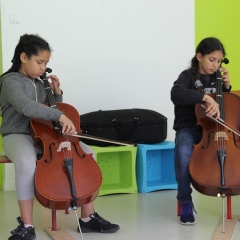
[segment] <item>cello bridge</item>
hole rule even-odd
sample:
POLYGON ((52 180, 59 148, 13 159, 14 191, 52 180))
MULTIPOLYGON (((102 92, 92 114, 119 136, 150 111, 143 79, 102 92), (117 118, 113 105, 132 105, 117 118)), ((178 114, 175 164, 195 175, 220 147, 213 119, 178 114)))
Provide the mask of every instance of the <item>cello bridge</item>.
POLYGON ((226 132, 220 131, 221 132, 216 132, 214 139, 215 141, 222 140, 229 140, 228 136, 226 132))
POLYGON ((62 141, 58 147, 57 152, 60 152, 65 148, 70 151, 71 151, 71 142, 67 141, 64 141, 63 143, 62 141))

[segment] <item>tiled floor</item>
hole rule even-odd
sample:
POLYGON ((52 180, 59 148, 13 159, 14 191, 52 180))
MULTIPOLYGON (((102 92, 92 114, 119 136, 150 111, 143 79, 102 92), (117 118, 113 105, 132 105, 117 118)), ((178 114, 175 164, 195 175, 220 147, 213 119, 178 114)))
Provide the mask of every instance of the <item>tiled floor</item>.
MULTIPOLYGON (((95 210, 103 217, 111 221, 120 225, 120 230, 113 234, 88 233, 83 235, 83 240, 166 240, 210 240, 215 232, 218 225, 222 218, 222 199, 203 195, 195 191, 193 192, 193 196, 195 207, 198 213, 196 216, 197 224, 190 226, 179 225, 177 213, 176 190, 166 190, 143 194, 121 194, 101 196, 95 200, 95 210)), ((17 226, 16 217, 20 215, 16 203, 16 197, 15 192, 6 192, 0 191, 0 240, 7 240, 10 235, 9 232, 17 226)), ((34 218, 37 236, 38 240, 46 240, 51 239, 43 230, 44 227, 51 226, 51 211, 43 207, 35 200, 34 213, 34 218)), ((76 230, 77 226, 75 214, 71 210, 70 214, 65 214, 64 211, 57 211, 57 223, 61 226, 75 239, 82 239, 76 230)), ((232 197, 232 215, 240 215, 240 196, 232 197)), ((238 222, 232 240, 240 240, 240 225, 238 222)), ((80 216, 80 209, 78 213, 80 216)))

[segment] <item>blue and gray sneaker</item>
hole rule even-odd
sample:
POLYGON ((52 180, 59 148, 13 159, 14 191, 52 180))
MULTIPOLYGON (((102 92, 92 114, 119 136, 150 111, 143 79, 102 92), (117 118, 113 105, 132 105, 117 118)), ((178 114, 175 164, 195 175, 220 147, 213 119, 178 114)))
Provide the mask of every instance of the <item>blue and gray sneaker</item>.
POLYGON ((181 206, 180 223, 184 225, 191 225, 196 223, 195 218, 193 214, 193 210, 196 214, 197 213, 192 202, 189 203, 183 204, 181 204, 181 206))

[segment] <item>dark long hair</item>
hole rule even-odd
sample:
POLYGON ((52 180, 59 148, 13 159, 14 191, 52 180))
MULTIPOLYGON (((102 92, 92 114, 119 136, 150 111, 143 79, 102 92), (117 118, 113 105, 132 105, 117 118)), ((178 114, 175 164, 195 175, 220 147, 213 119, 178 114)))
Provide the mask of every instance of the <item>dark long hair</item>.
POLYGON ((191 61, 191 65, 190 69, 194 74, 194 76, 195 80, 200 79, 200 75, 198 71, 199 66, 199 62, 196 56, 198 52, 202 54, 202 56, 209 54, 215 51, 220 51, 223 53, 223 57, 225 57, 226 53, 223 45, 218 38, 210 37, 202 40, 198 45, 195 52, 195 56, 193 57, 191 61))
POLYGON ((38 55, 38 52, 42 50, 46 50, 50 52, 51 52, 51 49, 47 41, 46 41, 39 36, 38 35, 30 34, 25 34, 21 36, 17 45, 14 52, 14 55, 11 61, 12 63, 12 65, 10 69, 1 75, 2 76, 8 73, 13 72, 18 72, 20 68, 21 65, 20 54, 24 52, 28 58, 31 58, 32 55, 38 55))

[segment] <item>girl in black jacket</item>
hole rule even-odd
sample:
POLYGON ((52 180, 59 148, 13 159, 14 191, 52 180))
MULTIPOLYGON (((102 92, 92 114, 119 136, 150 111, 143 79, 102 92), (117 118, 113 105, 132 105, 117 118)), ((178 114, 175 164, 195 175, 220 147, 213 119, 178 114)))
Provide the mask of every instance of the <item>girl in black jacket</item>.
POLYGON ((192 191, 190 185, 189 162, 193 149, 193 145, 197 144, 201 141, 202 135, 196 127, 197 121, 195 113, 195 105, 198 103, 206 103, 207 107, 206 114, 209 118, 214 116, 217 120, 220 116, 219 106, 217 102, 210 96, 207 94, 216 92, 216 70, 220 68, 222 75, 222 87, 224 92, 230 92, 231 88, 228 72, 225 68, 221 67, 222 60, 225 56, 225 51, 221 42, 217 38, 210 37, 202 40, 196 48, 196 53, 191 62, 191 67, 187 70, 183 71, 175 82, 171 90, 171 99, 174 105, 175 118, 173 127, 176 132, 174 155, 176 177, 178 184, 178 193, 177 198, 182 207, 180 217, 180 223, 186 225, 195 224, 195 219, 193 214, 194 208, 191 195, 192 191))

